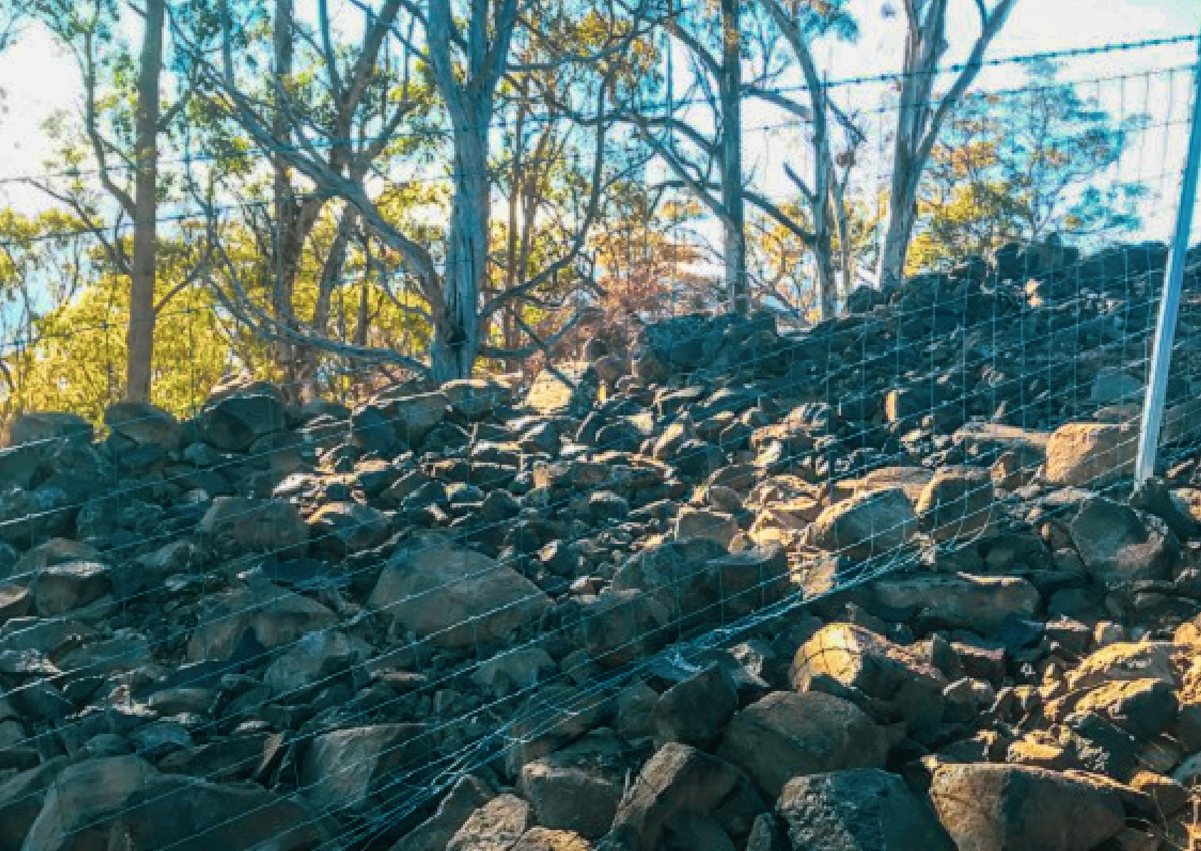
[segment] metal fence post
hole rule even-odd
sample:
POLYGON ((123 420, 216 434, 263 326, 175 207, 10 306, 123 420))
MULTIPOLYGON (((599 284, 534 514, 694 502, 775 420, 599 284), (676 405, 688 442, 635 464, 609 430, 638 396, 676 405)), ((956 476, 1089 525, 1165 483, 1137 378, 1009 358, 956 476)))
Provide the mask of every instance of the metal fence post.
POLYGON ((1194 75, 1194 96, 1189 145, 1183 177, 1175 231, 1167 266, 1163 295, 1161 299, 1150 371, 1143 408, 1135 468, 1136 487, 1153 476, 1164 413, 1168 381, 1187 253, 1197 196, 1199 171, 1201 167, 1201 41, 1199 41, 1198 61, 1194 75))

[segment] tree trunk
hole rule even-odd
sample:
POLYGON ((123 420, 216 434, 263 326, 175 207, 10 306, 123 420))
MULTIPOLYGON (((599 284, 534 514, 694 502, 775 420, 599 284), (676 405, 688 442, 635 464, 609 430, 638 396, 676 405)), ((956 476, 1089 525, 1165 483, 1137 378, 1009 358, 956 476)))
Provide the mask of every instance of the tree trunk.
MULTIPOLYGON (((292 193, 290 169, 284 156, 277 152, 273 157, 273 208, 275 220, 271 298, 272 316, 288 328, 296 328, 292 309, 292 294, 299 267, 304 236, 299 233, 298 213, 292 193)), ((273 45, 273 61, 272 74, 276 86, 283 86, 293 72, 293 27, 294 11, 293 0, 275 0, 272 37, 273 45)), ((286 395, 291 398, 296 385, 293 344, 286 340, 277 340, 271 346, 273 359, 286 395)), ((291 125, 283 102, 285 95, 277 90, 273 92, 273 107, 271 117, 272 135, 278 144, 287 148, 291 141, 291 125)))
POLYGON ((921 178, 937 134, 950 111, 963 97, 981 68, 986 50, 1008 18, 1017 0, 999 0, 990 12, 983 0, 977 0, 981 30, 964 65, 948 90, 934 104, 932 96, 934 83, 940 60, 947 47, 946 28, 948 0, 931 0, 922 4, 906 3, 909 32, 906 43, 903 78, 898 108, 887 230, 880 257, 879 284, 883 286, 899 283, 904 277, 907 254, 917 216, 917 194, 921 178))
POLYGON ((453 379, 469 377, 480 348, 479 298, 486 273, 490 211, 490 183, 487 158, 487 130, 491 111, 488 104, 480 104, 469 121, 455 127, 454 188, 448 235, 448 247, 441 309, 434 312, 434 338, 431 348, 431 375, 438 384, 453 379))
POLYGON ((841 290, 844 301, 851 293, 854 286, 854 258, 852 246, 850 229, 842 193, 838 192, 836 198, 835 217, 841 266, 841 290))
POLYGON ((721 0, 722 30, 722 61, 720 78, 721 126, 721 188, 723 215, 725 286, 731 309, 738 313, 746 313, 749 309, 746 263, 747 257, 743 190, 742 157, 741 104, 742 97, 739 0, 721 0))
MULTIPOLYGON (((322 337, 328 336, 332 296, 342 276, 357 215, 355 208, 347 204, 342 212, 333 240, 327 251, 318 283, 318 291, 313 313, 312 329, 315 334, 322 337)), ((313 346, 297 345, 293 347, 292 369, 294 385, 290 388, 295 399, 303 404, 319 399, 317 380, 320 364, 321 349, 313 346)))
POLYGON ((135 166, 134 223, 129 322, 127 338, 127 375, 126 398, 131 401, 150 401, 155 310, 157 187, 157 145, 160 115, 159 85, 162 65, 165 0, 146 0, 145 27, 139 61, 135 126, 135 166))
MULTIPOLYGON (((525 184, 525 164, 524 160, 526 107, 528 95, 528 77, 522 75, 514 122, 514 147, 512 164, 510 169, 505 267, 503 271, 504 289, 511 290, 521 279, 518 269, 522 224, 520 220, 521 201, 525 184)), ((504 349, 514 350, 520 345, 515 313, 521 307, 515 303, 501 312, 501 332, 504 349)), ((519 360, 510 357, 505 363, 505 371, 514 372, 520 368, 519 360)), ((524 228, 528 233, 529 223, 525 222, 524 228)))
POLYGON ((837 292, 837 281, 833 261, 833 243, 828 212, 824 211, 815 219, 814 242, 814 252, 817 270, 819 319, 824 321, 833 318, 836 314, 837 292))
POLYGON ((907 254, 916 221, 917 207, 916 195, 921 172, 902 133, 898 135, 890 191, 887 224, 884 243, 881 253, 878 280, 881 287, 900 284, 904 279, 907 254))

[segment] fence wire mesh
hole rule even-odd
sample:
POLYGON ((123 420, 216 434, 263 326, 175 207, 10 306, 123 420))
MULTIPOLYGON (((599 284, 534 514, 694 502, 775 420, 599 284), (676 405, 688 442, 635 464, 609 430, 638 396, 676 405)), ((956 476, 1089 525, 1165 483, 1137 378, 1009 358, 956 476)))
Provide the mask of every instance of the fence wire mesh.
MULTIPOLYGON (((0 794, 25 847, 73 847, 94 837, 132 836, 130 848, 393 848, 470 776, 523 785, 523 767, 630 717, 648 682, 663 691, 717 666, 740 671, 739 695, 766 692, 764 668, 785 666, 798 689, 837 673, 882 633, 914 657, 888 675, 1021 726, 1023 692, 1002 685, 986 651, 1001 647, 1018 660, 1044 637, 1028 634, 1036 608, 1064 620, 1054 640, 1072 649, 1076 614, 1096 602, 1071 554, 1069 520, 1098 495, 1128 496, 1193 100, 1195 39, 1012 59, 990 65, 940 135, 919 198, 910 278, 896 287, 875 287, 895 104, 892 77, 827 82, 839 119, 848 220, 836 239, 837 315, 819 322, 812 251, 771 209, 809 230, 793 177, 808 169, 810 126, 770 103, 743 116, 743 165, 749 198, 751 317, 731 316, 721 281, 722 227, 647 149, 641 179, 666 186, 662 229, 613 257, 643 255, 655 285, 595 328, 629 364, 612 377, 570 358, 531 381, 513 374, 426 390, 389 364, 332 353, 316 380, 340 400, 290 404, 313 377, 217 387, 222 373, 261 364, 266 345, 245 313, 200 285, 185 288, 160 310, 159 381, 181 419, 144 405, 118 406, 126 346, 121 304, 82 314, 55 311, 88 298, 70 282, 105 260, 91 229, 43 232, 49 252, 28 259, 27 287, 0 314, 9 446, 0 452, 0 770, 12 771, 0 794), (910 645, 932 625, 988 637, 969 662, 987 671, 971 694, 945 696, 946 676, 910 645), (144 833, 159 814, 194 807, 186 833, 144 833), (25 411, 31 398, 61 400, 62 415, 25 411), (826 626, 801 611, 842 612, 851 624, 826 626), (94 371, 65 373, 85 352, 94 371)), ((1201 431, 1201 251, 1189 251, 1164 412, 1160 472, 1177 487, 1201 488, 1196 450, 1201 431)), ((343 341, 363 341, 372 321, 373 344, 415 354, 426 340, 403 321, 412 302, 366 262, 334 292, 343 341)), ((1189 610, 1159 579, 1122 605, 1189 610)), ((183 241, 202 213, 182 209, 162 222, 183 241)), ((1161 766, 1146 735, 1125 775, 1161 766)), ((708 133, 686 94, 663 110, 708 133)), ((660 733, 644 720, 629 736, 645 745, 660 733)), ((1132 567, 1116 563, 1101 585, 1132 567)))

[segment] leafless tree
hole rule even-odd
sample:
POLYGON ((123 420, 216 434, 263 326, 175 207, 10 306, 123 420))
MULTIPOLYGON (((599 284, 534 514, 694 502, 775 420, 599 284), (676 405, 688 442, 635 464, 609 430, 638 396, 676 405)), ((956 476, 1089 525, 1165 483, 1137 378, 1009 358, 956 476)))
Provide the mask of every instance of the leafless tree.
MULTIPOLYGON (((433 328, 428 363, 408 363, 437 382, 470 375, 477 356, 504 354, 488 344, 483 333, 493 317, 514 300, 527 296, 572 266, 583 250, 606 185, 605 166, 606 138, 614 119, 604 117, 614 90, 612 75, 598 72, 588 90, 592 157, 587 192, 574 216, 574 234, 559 255, 501 292, 482 298, 488 269, 494 171, 489 131, 495 124, 498 86, 506 76, 526 69, 513 59, 513 39, 537 40, 538 3, 533 0, 471 0, 460 5, 447 0, 386 0, 378 9, 361 0, 347 0, 364 14, 364 36, 351 61, 368 78, 380 71, 377 60, 385 36, 404 53, 404 64, 420 62, 429 69, 432 92, 448 123, 450 209, 443 241, 435 247, 387 217, 373 196, 366 179, 400 124, 388 122, 371 132, 376 146, 361 147, 353 155, 334 157, 337 150, 355 148, 320 136, 293 104, 278 70, 269 101, 253 96, 237 63, 235 13, 230 0, 217 0, 222 29, 217 61, 206 67, 224 109, 258 145, 275 153, 277 177, 284 166, 305 177, 317 198, 341 198, 376 240, 400 258, 425 307, 415 308, 433 328)), ((603 4, 613 29, 605 43, 582 53, 556 56, 555 62, 588 63, 619 52, 637 33, 637 15, 616 2, 603 4)), ((341 138, 352 137, 357 75, 352 72, 339 87, 348 123, 339 130, 341 138)), ((272 333, 308 345, 332 348, 318 330, 277 325, 272 333)), ((321 14, 320 36, 326 74, 336 75, 339 61, 328 37, 328 14, 321 14)), ((277 47, 276 66, 287 66, 277 47)), ((197 50, 197 62, 208 61, 197 50)))
POLYGON ((851 242, 847 203, 847 188, 856 153, 865 138, 852 119, 831 100, 813 53, 813 41, 831 32, 847 35, 853 33, 854 25, 842 3, 830 2, 819 9, 804 0, 760 0, 786 44, 792 61, 800 71, 804 83, 805 99, 785 94, 778 88, 754 87, 751 93, 781 108, 809 128, 812 168, 810 177, 801 176, 790 164, 785 164, 785 173, 804 200, 811 230, 773 204, 765 211, 808 246, 813 252, 817 274, 819 312, 823 319, 834 314, 838 286, 834 261, 834 243, 837 238, 841 251, 842 290, 849 293, 852 279, 851 242), (845 146, 836 153, 835 127, 842 128, 845 146))
POLYGON ((742 162, 743 40, 743 5, 735 0, 716 0, 716 16, 702 6, 699 15, 689 14, 692 10, 671 1, 664 24, 670 37, 684 49, 689 60, 689 72, 693 82, 683 100, 704 102, 711 128, 702 131, 692 119, 672 112, 635 112, 631 117, 642 138, 668 167, 675 182, 702 203, 721 222, 723 271, 726 297, 732 310, 746 313, 750 303, 747 270, 747 248, 745 206, 747 198, 742 162))
POLYGON ((879 282, 883 285, 902 281, 908 249, 917 217, 916 200, 920 181, 938 135, 948 116, 979 74, 988 48, 1007 20, 1018 0, 977 0, 973 0, 979 16, 979 30, 966 61, 961 67, 948 91, 939 97, 934 97, 934 86, 947 48, 947 17, 950 0, 904 0, 906 38, 895 134, 886 231, 879 264, 879 282))

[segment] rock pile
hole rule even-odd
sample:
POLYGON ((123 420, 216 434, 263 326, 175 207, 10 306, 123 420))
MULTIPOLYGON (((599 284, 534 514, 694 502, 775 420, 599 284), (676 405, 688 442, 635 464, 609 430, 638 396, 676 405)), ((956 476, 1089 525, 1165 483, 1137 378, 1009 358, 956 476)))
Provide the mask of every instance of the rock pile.
MULTIPOLYGON (((1201 470, 1192 451, 1201 432, 1200 377, 1183 358, 1171 389, 1167 437, 1179 445, 1164 478, 1130 497, 1131 417, 1164 253, 1155 246, 1126 246, 1087 258, 1033 248, 916 279, 889 293, 856 292, 847 315, 801 333, 780 333, 773 318, 685 317, 650 326, 632 359, 557 365, 525 392, 498 378, 389 389, 352 409, 330 402, 290 408, 277 388, 261 383, 224 386, 186 423, 147 404, 114 404, 102 432, 70 413, 28 413, 12 423, 0 454, 0 849, 331 848, 430 851, 929 849, 1074 851, 1189 847, 1201 751, 1201 470)), ((1184 350, 1201 342, 1201 313, 1186 304, 1178 337, 1184 350)))

